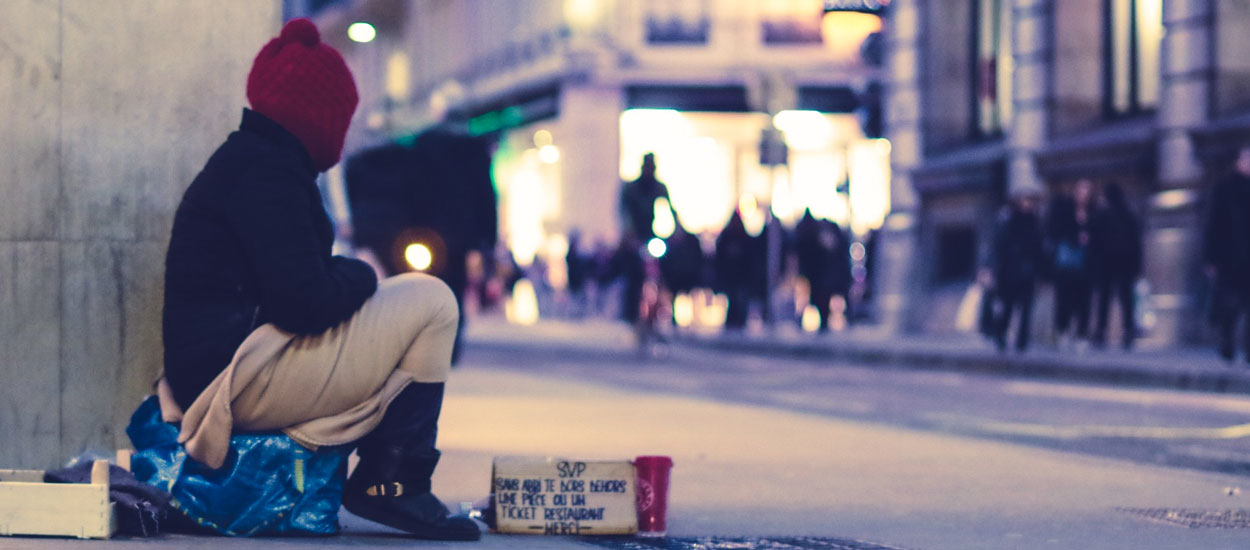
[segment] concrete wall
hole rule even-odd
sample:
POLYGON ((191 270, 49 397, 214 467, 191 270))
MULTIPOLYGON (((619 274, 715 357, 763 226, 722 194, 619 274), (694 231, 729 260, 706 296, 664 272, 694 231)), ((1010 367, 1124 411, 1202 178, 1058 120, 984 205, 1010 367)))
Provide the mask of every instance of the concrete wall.
POLYGON ((106 450, 128 445, 123 429, 129 415, 161 370, 160 322, 164 255, 173 214, 182 192, 216 146, 237 124, 244 97, 244 81, 255 51, 280 28, 280 0, 153 2, 146 0, 5 0, 0 31, 0 157, 0 467, 44 467, 56 465, 89 448, 106 450))

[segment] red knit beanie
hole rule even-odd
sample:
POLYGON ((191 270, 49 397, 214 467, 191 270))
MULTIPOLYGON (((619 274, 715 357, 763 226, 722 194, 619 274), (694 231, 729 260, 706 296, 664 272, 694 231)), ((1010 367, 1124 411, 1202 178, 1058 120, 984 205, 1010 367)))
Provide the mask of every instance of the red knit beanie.
POLYGON ((357 92, 352 75, 339 53, 328 45, 321 43, 318 29, 309 19, 301 18, 287 22, 279 35, 264 46, 256 57, 247 82, 247 97, 253 109, 278 123, 298 138, 305 147, 318 171, 325 171, 339 161, 348 127, 358 101, 357 92))

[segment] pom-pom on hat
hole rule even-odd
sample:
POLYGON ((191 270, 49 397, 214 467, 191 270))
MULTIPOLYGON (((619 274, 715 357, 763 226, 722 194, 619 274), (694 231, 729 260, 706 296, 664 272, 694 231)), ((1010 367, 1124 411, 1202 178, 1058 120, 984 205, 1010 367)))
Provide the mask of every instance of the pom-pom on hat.
POLYGON ((321 42, 317 28, 309 19, 301 18, 287 22, 279 35, 264 46, 256 57, 247 81, 247 96, 252 109, 273 120, 297 137, 306 149, 318 171, 325 171, 339 161, 348 127, 358 101, 357 91, 351 73, 338 51, 321 42))

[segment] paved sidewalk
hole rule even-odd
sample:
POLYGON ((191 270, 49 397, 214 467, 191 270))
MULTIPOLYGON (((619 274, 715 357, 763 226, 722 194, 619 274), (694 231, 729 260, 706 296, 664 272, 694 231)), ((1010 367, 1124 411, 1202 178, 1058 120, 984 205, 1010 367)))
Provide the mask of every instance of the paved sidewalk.
MULTIPOLYGON (((670 336, 671 341, 679 345, 768 356, 785 356, 895 368, 951 370, 1015 376, 1074 380, 1128 386, 1147 386, 1240 393, 1250 393, 1250 365, 1244 362, 1229 364, 1219 359, 1212 350, 1188 349, 1145 349, 1126 352, 1114 349, 1062 353, 1038 345, 1024 353, 1000 353, 983 338, 969 335, 935 336, 891 336, 869 327, 857 327, 847 331, 821 335, 804 333, 787 325, 771 331, 713 332, 682 331, 670 336)), ((495 317, 473 319, 468 328, 468 338, 479 345, 498 347, 540 345, 556 348, 588 346, 618 352, 636 348, 631 330, 622 324, 600 319, 577 321, 551 320, 529 328, 510 325, 495 317)))
MULTIPOLYGON (((582 458, 624 458, 653 453, 672 455, 675 461, 669 532, 674 537, 805 536, 867 541, 905 550, 1032 550, 1078 548, 1129 550, 1165 548, 1245 549, 1248 529, 1188 528, 1165 521, 1189 515, 1214 521, 1250 515, 1250 492, 1239 489, 1246 478, 1165 468, 1030 447, 678 395, 663 395, 590 382, 562 380, 478 362, 471 352, 450 379, 440 431, 444 459, 434 478, 435 491, 448 502, 478 500, 488 491, 491 457, 498 455, 561 455, 582 458)), ((427 548, 536 549, 595 548, 587 541, 571 538, 488 535, 481 543, 429 543, 405 538, 344 514, 344 535, 317 539, 230 539, 206 537, 166 536, 150 540, 77 541, 56 539, 0 538, 0 550, 98 550, 152 548, 229 550, 259 548, 427 548)), ((593 361, 593 352, 633 350, 629 331, 614 324, 549 324, 523 331, 501 324, 479 323, 469 332, 469 346, 540 346, 570 350, 561 361, 593 361)))
MULTIPOLYGON (((1148 520, 1123 509, 1226 512, 1250 507, 1245 494, 1227 495, 1244 478, 1182 471, 1007 444, 679 396, 649 394, 589 383, 553 380, 515 370, 469 364, 454 371, 443 414, 441 444, 446 455, 435 477, 435 491, 449 501, 480 499, 488 488, 491 457, 499 454, 562 455, 583 458, 618 458, 660 452, 675 457, 669 527, 671 536, 805 536, 867 541, 909 550, 1038 550, 1080 548, 1127 550, 1166 548, 1243 549, 1246 545, 1246 529, 1191 529, 1148 520)), ((97 550, 152 547, 186 549, 419 547, 423 548, 542 549, 591 548, 585 541, 569 538, 488 535, 481 543, 430 543, 401 538, 345 515, 345 535, 322 539, 236 539, 166 536, 151 540, 82 541, 0 538, 3 550, 97 550)))

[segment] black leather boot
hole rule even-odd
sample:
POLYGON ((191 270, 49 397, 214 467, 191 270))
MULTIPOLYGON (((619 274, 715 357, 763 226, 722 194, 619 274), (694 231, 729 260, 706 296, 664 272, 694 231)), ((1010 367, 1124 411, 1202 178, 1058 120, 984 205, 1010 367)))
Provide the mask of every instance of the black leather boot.
POLYGON ((442 503, 431 491, 431 478, 441 454, 434 448, 437 421, 441 407, 443 384, 412 383, 392 403, 379 427, 360 442, 357 451, 360 460, 344 487, 343 504, 349 512, 366 519, 404 531, 424 539, 473 541, 481 538, 481 530, 474 520, 461 516, 452 516, 442 503))

